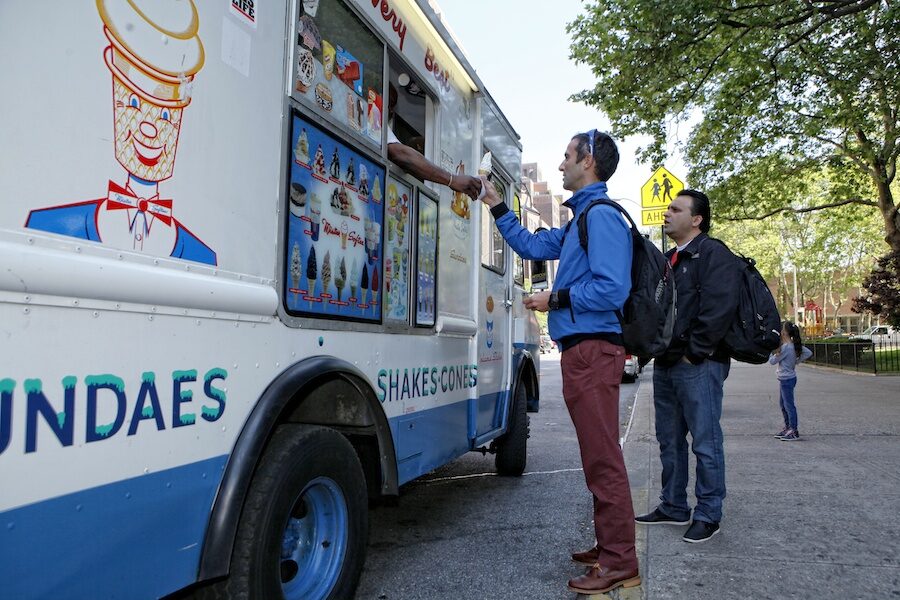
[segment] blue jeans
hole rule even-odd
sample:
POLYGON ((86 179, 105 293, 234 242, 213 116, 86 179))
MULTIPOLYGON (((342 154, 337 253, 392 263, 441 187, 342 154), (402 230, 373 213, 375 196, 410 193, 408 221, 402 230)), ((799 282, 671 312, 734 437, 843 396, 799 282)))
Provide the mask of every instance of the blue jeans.
POLYGON ((691 433, 692 443, 691 448, 696 458, 696 473, 695 494, 697 502, 693 515, 694 520, 717 523, 721 520, 723 503, 726 493, 723 436, 720 424, 724 382, 730 370, 730 364, 707 360, 697 366, 681 360, 671 367, 655 366, 653 376, 657 439, 659 443, 662 468, 662 485, 660 511, 681 521, 690 518, 691 512, 687 501, 688 463, 687 433, 691 433))
POLYGON ((785 380, 779 380, 780 386, 780 404, 784 419, 785 427, 797 431, 798 427, 798 418, 795 404, 794 391, 797 381, 797 377, 793 377, 785 380))

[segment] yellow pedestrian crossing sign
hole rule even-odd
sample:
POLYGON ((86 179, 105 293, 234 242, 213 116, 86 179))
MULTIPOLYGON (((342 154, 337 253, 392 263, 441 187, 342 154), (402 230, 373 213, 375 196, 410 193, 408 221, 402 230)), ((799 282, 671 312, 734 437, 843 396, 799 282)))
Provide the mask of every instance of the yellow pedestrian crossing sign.
POLYGON ((642 225, 663 225, 662 216, 667 206, 684 187, 683 182, 676 177, 664 167, 659 167, 641 188, 642 225))

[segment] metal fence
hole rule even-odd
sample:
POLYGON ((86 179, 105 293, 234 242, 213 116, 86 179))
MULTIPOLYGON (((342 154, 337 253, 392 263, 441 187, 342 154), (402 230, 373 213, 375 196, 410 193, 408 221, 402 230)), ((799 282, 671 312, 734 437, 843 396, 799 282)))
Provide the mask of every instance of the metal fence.
POLYGON ((883 373, 893 373, 900 374, 900 340, 892 338, 875 340, 840 338, 804 340, 804 344, 814 353, 807 362, 840 369, 864 372, 876 374, 883 373))

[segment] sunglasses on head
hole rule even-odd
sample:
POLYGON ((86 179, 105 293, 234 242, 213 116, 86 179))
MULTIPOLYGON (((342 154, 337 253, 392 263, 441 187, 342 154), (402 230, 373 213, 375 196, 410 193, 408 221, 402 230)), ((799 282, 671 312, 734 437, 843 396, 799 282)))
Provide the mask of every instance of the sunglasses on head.
POLYGON ((593 129, 583 135, 587 135, 589 143, 589 147, 590 151, 589 154, 593 159, 594 153, 594 140, 597 133, 597 129, 593 129))

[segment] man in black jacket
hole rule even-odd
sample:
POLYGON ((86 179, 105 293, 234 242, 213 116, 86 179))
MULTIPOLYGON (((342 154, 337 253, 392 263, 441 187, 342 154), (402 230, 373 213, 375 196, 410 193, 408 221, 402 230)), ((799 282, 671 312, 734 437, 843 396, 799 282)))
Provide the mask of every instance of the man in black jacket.
POLYGON ((694 543, 706 541, 719 532, 723 501, 726 495, 723 438, 720 422, 724 382, 729 373, 730 359, 721 342, 736 312, 740 280, 734 256, 725 245, 709 239, 707 233, 710 228, 710 203, 706 195, 696 190, 682 190, 670 204, 664 215, 664 231, 678 246, 667 254, 674 269, 677 292, 677 312, 672 341, 665 354, 655 360, 653 381, 657 437, 662 465, 662 488, 659 506, 650 513, 636 517, 636 523, 648 525, 686 525, 692 519, 686 491, 688 479, 688 454, 687 433, 691 434, 693 451, 696 458, 695 506, 691 524, 682 539, 694 543))

